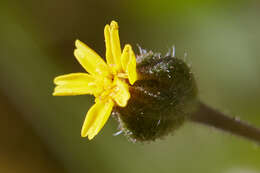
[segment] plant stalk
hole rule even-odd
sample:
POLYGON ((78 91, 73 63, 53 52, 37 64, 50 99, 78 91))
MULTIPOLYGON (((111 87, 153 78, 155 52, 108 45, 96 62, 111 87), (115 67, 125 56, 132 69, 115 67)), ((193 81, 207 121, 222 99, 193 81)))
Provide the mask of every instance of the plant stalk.
POLYGON ((246 138, 260 144, 260 128, 257 128, 250 125, 246 122, 245 122, 233 117, 230 117, 200 102, 199 109, 191 115, 191 120, 198 123, 217 128, 230 133, 236 135, 246 138))

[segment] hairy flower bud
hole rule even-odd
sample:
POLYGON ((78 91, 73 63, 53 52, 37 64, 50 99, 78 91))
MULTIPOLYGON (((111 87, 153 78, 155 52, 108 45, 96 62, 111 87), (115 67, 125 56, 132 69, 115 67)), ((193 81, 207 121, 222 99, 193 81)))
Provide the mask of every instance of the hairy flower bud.
POLYGON ((120 127, 132 141, 151 141, 164 136, 178 128, 182 125, 190 114, 192 112, 197 108, 197 86, 193 75, 187 64, 182 60, 177 58, 170 54, 163 57, 161 57, 159 53, 147 52, 141 48, 140 54, 137 58, 137 66, 138 80, 129 89, 131 96, 126 107, 125 108, 117 107, 114 108, 113 113, 120 123, 120 127))

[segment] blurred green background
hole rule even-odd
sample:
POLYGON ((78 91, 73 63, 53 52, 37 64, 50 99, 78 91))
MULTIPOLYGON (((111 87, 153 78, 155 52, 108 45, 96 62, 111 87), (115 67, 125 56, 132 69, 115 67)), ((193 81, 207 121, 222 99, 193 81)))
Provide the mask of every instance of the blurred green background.
POLYGON ((116 121, 111 118, 99 135, 92 141, 80 137, 80 131, 86 112, 93 103, 93 97, 89 96, 65 97, 52 97, 53 87, 53 77, 63 74, 84 71, 73 56, 74 42, 77 38, 86 43, 103 56, 105 51, 103 32, 104 26, 112 20, 119 21, 121 44, 130 43, 136 48, 137 43, 145 48, 165 53, 172 45, 176 45, 176 53, 179 58, 187 54, 186 60, 190 63, 196 76, 200 92, 200 98, 214 107, 247 121, 260 128, 260 58, 259 54, 260 46, 260 1, 240 0, 236 1, 214 0, 203 0, 199 1, 187 0, 152 0, 148 1, 142 0, 123 1, 117 0, 104 1, 77 0, 73 1, 55 0, 34 1, 0 0, 0 132, 1 136, 0 149, 0 172, 75 172, 79 173, 88 172, 125 173, 142 172, 215 173, 260 172, 260 147, 249 141, 211 128, 188 122, 172 136, 168 136, 163 140, 147 144, 134 144, 128 141, 123 135, 113 136, 112 134, 118 131, 116 121))

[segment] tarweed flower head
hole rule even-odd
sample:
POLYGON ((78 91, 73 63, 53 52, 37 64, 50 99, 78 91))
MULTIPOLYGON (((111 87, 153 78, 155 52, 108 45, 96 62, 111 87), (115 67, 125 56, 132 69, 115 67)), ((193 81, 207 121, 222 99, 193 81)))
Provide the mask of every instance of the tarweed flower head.
POLYGON ((195 81, 190 69, 183 61, 177 58, 172 54, 168 54, 164 56, 140 48, 140 54, 136 57, 131 45, 126 44, 122 52, 120 43, 117 22, 112 21, 110 25, 105 26, 104 31, 106 50, 106 62, 93 50, 79 40, 76 40, 76 48, 74 52, 75 57, 87 72, 85 73, 75 73, 59 76, 53 80, 56 85, 53 95, 55 96, 78 95, 91 94, 95 96, 95 104, 88 110, 81 132, 82 137, 88 137, 90 140, 96 136, 105 124, 112 112, 119 122, 120 129, 133 141, 150 141, 162 137, 180 127, 187 118, 197 107, 197 89, 195 81))

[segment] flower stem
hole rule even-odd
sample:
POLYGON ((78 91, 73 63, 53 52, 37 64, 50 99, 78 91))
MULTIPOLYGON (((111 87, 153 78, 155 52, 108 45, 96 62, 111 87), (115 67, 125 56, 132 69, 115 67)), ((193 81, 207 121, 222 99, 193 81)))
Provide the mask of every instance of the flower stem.
POLYGON ((195 122, 214 127, 230 133, 233 134, 246 138, 260 144, 260 129, 252 126, 245 122, 233 117, 230 117, 200 102, 200 105, 198 111, 197 111, 191 115, 191 120, 195 122))

